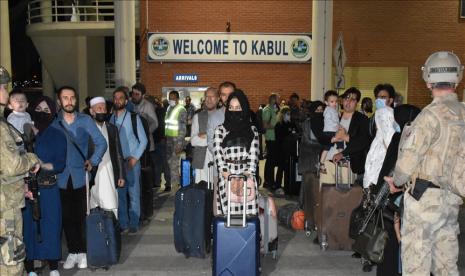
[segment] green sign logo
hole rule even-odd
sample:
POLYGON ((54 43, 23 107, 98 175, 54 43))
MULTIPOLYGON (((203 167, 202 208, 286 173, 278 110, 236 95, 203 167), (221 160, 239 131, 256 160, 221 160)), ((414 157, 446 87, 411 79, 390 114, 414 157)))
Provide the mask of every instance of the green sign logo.
POLYGON ((307 42, 303 39, 297 39, 292 42, 292 54, 297 58, 303 58, 308 54, 309 50, 309 46, 307 42))
POLYGON ((169 47, 169 43, 168 40, 162 37, 158 37, 154 39, 152 43, 152 49, 155 55, 159 56, 163 56, 167 54, 168 52, 169 47))

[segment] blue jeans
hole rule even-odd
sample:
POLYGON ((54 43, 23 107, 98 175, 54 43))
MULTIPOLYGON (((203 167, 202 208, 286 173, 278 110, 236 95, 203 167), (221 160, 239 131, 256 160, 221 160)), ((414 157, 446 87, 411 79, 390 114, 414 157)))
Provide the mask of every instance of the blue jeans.
POLYGON ((139 160, 134 167, 126 172, 125 185, 124 187, 118 189, 118 216, 120 225, 122 230, 128 229, 128 227, 138 230, 139 226, 140 212, 140 184, 141 168, 139 160), (129 207, 128 204, 128 198, 129 200, 129 207))

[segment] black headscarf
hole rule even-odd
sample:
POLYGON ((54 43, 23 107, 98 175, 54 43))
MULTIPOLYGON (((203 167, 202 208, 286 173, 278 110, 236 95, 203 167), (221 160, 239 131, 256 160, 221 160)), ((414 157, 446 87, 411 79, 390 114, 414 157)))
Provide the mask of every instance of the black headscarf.
POLYGON ((394 109, 394 116, 395 120, 399 125, 401 129, 402 130, 407 123, 412 122, 421 111, 418 107, 408 104, 402 104, 404 105, 400 105, 395 108, 394 109))
MULTIPOLYGON (((324 107, 324 103, 320 101, 314 101, 310 103, 308 107, 309 111, 309 115, 310 117, 314 117, 315 115, 319 115, 315 112, 316 110, 319 106, 320 106, 324 107)), ((320 114, 322 114, 321 112, 320 114)))
POLYGON ((223 125, 229 133, 224 138, 222 144, 223 147, 234 146, 238 146, 240 145, 245 146, 249 149, 254 136, 251 126, 252 126, 251 119, 249 102, 244 92, 237 88, 234 92, 229 95, 225 109, 225 120, 223 125), (241 106, 242 111, 230 111, 229 108, 230 101, 235 98, 238 100, 241 106))
POLYGON ((34 126, 38 129, 40 133, 48 127, 56 116, 56 106, 53 100, 50 98, 46 96, 42 96, 33 103, 30 108, 31 108, 31 118, 34 122, 34 126), (43 112, 36 112, 35 110, 37 107, 44 100, 47 104, 51 113, 52 114, 50 114, 43 112))

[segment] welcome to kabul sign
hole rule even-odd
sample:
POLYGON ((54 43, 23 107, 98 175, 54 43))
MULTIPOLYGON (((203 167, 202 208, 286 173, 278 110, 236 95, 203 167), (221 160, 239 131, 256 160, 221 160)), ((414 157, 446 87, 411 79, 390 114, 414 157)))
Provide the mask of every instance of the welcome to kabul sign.
POLYGON ((310 34, 263 34, 249 33, 245 34, 227 33, 148 33, 148 61, 153 62, 273 62, 296 63, 303 63, 310 62, 311 58, 311 50, 312 42, 310 34))

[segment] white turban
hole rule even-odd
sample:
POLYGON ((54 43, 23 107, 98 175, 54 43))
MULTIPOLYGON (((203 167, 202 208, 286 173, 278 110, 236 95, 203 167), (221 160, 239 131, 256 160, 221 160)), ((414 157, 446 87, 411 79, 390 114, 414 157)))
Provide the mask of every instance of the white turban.
POLYGON ((97 104, 102 103, 106 103, 105 99, 102 97, 95 97, 90 100, 90 105, 91 107, 97 104))

